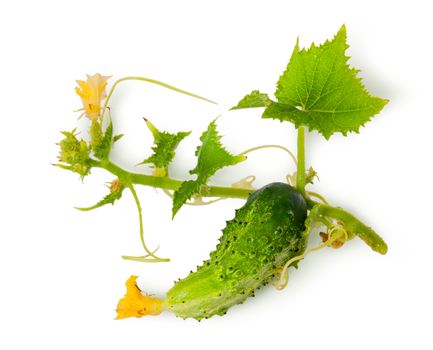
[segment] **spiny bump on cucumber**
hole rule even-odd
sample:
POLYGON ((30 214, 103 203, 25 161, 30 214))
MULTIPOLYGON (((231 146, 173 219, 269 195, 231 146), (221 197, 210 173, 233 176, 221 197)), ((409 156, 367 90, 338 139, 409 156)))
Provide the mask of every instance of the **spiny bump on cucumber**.
MULTIPOLYGON (((303 235, 304 225, 307 215, 307 206, 303 196, 289 185, 282 183, 271 183, 254 192, 242 208, 236 210, 234 219, 228 221, 215 250, 210 253, 210 258, 185 278, 178 280, 166 294, 166 299, 162 302, 161 309, 170 311, 182 318, 194 318, 199 320, 217 315, 224 315, 230 307, 244 302, 249 296, 254 298, 254 291, 267 284, 274 278, 276 267, 280 266, 293 257, 303 253, 307 244, 305 235, 303 235)), ((135 313, 130 316, 141 317, 135 313)))

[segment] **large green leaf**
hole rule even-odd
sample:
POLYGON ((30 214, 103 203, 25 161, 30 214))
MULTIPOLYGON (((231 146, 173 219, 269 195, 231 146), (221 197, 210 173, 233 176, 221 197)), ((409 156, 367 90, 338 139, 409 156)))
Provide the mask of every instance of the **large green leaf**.
POLYGON ((267 100, 265 95, 257 92, 246 96, 235 108, 266 107, 262 118, 271 118, 294 123, 296 127, 306 126, 311 130, 317 130, 327 139, 336 132, 341 132, 344 136, 349 132, 356 132, 386 105, 387 100, 372 96, 365 88, 357 75, 359 71, 349 66, 347 62, 349 57, 344 54, 348 46, 346 42, 346 29, 344 24, 334 38, 319 46, 313 44, 307 49, 300 49, 297 43, 292 54, 289 64, 277 83, 275 95, 277 102, 267 100), (259 103, 261 97, 263 103, 259 103))
POLYGON ((334 132, 340 132, 344 135, 351 131, 358 132, 360 127, 368 121, 383 108, 387 100, 371 96, 366 90, 357 76, 358 71, 347 64, 348 57, 344 54, 348 46, 346 42, 346 29, 343 25, 332 41, 327 41, 322 45, 316 47, 313 43, 310 48, 300 50, 297 43, 286 70, 279 79, 275 95, 278 100, 279 107, 271 106, 264 116, 284 120, 292 121, 297 127, 305 125, 320 132, 328 139, 334 132))
POLYGON ((254 90, 249 94, 245 96, 242 100, 240 100, 237 106, 231 108, 231 110, 248 108, 265 107, 271 104, 272 102, 268 96, 267 94, 259 92, 258 90, 254 90))

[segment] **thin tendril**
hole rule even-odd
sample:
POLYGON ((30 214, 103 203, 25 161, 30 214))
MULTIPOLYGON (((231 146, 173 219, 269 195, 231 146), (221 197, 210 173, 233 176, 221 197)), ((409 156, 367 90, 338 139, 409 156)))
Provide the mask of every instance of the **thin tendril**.
POLYGON ((291 174, 286 175, 286 180, 289 185, 293 187, 297 186, 296 185, 296 171, 294 174, 290 175, 291 174))
MULTIPOLYGON (((146 259, 150 256, 148 253, 147 255, 141 256, 122 256, 123 259, 128 260, 143 262, 159 262, 153 258, 149 259, 146 259)), ((159 249, 159 245, 152 253, 153 254, 159 249)))
POLYGON ((157 263, 163 261, 169 261, 167 260, 158 260, 154 258, 146 258, 150 255, 147 255, 143 256, 122 256, 122 259, 132 261, 142 262, 151 263, 157 263))
MULTIPOLYGON (((305 256, 314 251, 316 251, 326 247, 330 245, 335 241, 341 238, 339 235, 333 235, 333 233, 342 228, 335 225, 329 232, 329 238, 323 243, 315 247, 308 250, 302 254, 298 256, 294 257, 287 261, 283 268, 277 270, 280 276, 277 282, 273 283, 276 289, 281 290, 287 286, 289 278, 288 273, 288 268, 295 262, 303 259, 305 256)), ((348 233, 343 229, 344 237, 345 242, 348 238, 348 233)))
MULTIPOLYGON (((140 202, 134 187, 130 182, 128 186, 134 198, 137 208, 139 216, 140 235, 140 239, 143 247, 144 249, 152 259, 147 259, 146 261, 151 260, 155 262, 166 262, 170 260, 167 258, 160 258, 153 254, 147 247, 145 243, 144 236, 143 224, 142 215, 142 210, 140 202)), ((146 260, 136 260, 139 258, 145 258, 143 257, 136 257, 136 259, 128 259, 131 260, 144 261, 146 260)), ((128 257, 131 258, 135 258, 133 257, 128 257)))
POLYGON ((268 148, 277 148, 282 150, 288 153, 295 164, 297 167, 297 162, 296 158, 292 152, 288 149, 285 147, 278 145, 270 144, 272 145, 265 145, 254 147, 240 153, 242 155, 258 150, 268 148))
POLYGON ((323 202, 324 204, 329 205, 328 201, 321 195, 315 192, 308 191, 307 194, 310 196, 317 198, 323 202))
MULTIPOLYGON (((217 198, 217 199, 204 202, 203 201, 199 202, 186 202, 185 205, 195 206, 199 206, 212 204, 221 200, 226 199, 226 198, 221 197, 217 198)), ((169 190, 165 189, 163 189, 163 192, 172 199, 173 199, 174 196, 173 195, 169 190)))
POLYGON ((192 93, 186 91, 175 87, 165 83, 153 79, 142 77, 130 76, 128 76, 117 80, 113 85, 110 90, 105 101, 102 113, 105 113, 105 109, 106 109, 113 93, 115 89, 119 83, 124 81, 131 80, 143 81, 155 84, 166 88, 186 95, 199 99, 209 102, 213 104, 217 104, 217 103, 211 100, 192 93))
POLYGON ((231 187, 238 188, 244 188, 248 189, 255 190, 255 187, 251 184, 256 180, 256 176, 252 175, 249 175, 236 182, 231 185, 231 187))

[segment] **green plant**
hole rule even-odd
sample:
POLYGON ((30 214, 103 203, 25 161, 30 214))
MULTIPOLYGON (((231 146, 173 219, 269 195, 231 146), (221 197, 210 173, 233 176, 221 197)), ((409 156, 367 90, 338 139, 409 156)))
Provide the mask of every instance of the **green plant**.
MULTIPOLYGON (((141 242, 145 252, 143 256, 123 256, 124 259, 147 262, 161 262, 169 259, 160 257, 145 245, 140 201, 135 190, 135 185, 144 185, 162 189, 173 198, 173 218, 184 204, 200 205, 209 204, 223 198, 256 198, 257 194, 250 196, 255 190, 252 185, 253 178, 243 180, 230 187, 210 186, 207 181, 220 169, 246 160, 246 154, 261 148, 269 147, 280 148, 288 152, 297 164, 297 172, 286 178, 306 203, 308 215, 305 221, 305 238, 309 235, 313 226, 325 229, 321 234, 324 243, 309 250, 299 249, 298 255, 287 254, 275 264, 275 257, 285 249, 282 245, 276 246, 271 259, 273 271, 268 267, 264 276, 248 293, 261 284, 269 282, 271 275, 278 276, 275 286, 282 289, 288 281, 288 268, 304 258, 309 252, 328 246, 336 248, 355 237, 359 237, 375 251, 385 255, 388 246, 373 230, 344 209, 330 205, 324 197, 317 193, 307 190, 307 185, 312 184, 317 173, 311 167, 307 169, 305 162, 305 130, 315 130, 328 139, 334 134, 339 132, 345 136, 350 132, 356 132, 386 105, 388 101, 371 95, 366 90, 357 76, 358 71, 347 64, 348 58, 345 54, 347 47, 345 26, 342 26, 334 38, 319 46, 313 45, 307 49, 300 49, 297 42, 287 67, 277 83, 274 100, 267 95, 256 90, 245 96, 232 110, 247 108, 264 108, 263 117, 293 123, 298 130, 297 157, 285 147, 278 145, 259 146, 236 155, 229 153, 222 144, 214 119, 200 138, 201 143, 196 149, 197 165, 190 172, 196 176, 195 180, 181 181, 170 177, 169 167, 178 145, 190 133, 184 131, 173 134, 160 130, 146 119, 145 121, 154 138, 153 154, 141 163, 151 165, 153 171, 151 175, 128 172, 109 160, 111 148, 124 135, 114 135, 109 106, 110 97, 120 81, 139 80, 159 85, 187 95, 214 103, 202 97, 151 79, 138 77, 126 77, 116 81, 107 96, 105 92, 108 78, 98 74, 87 77, 87 81, 78 81, 77 92, 83 103, 83 114, 90 119, 89 140, 79 139, 75 130, 62 133, 65 137, 60 143, 59 167, 78 173, 83 178, 89 175, 92 168, 103 168, 117 177, 111 184, 109 193, 95 205, 79 210, 91 210, 119 200, 124 190, 129 189, 133 196, 138 210, 141 242), (205 203, 204 198, 214 198, 205 203)), ((128 291, 125 299, 129 307, 123 309, 121 317, 148 314, 157 314, 164 302, 143 295, 136 285, 134 275, 127 282, 128 291)), ((179 315, 201 318, 206 316, 191 310, 191 314, 181 312, 176 306, 179 315)), ((300 233, 297 222, 295 230, 290 224, 283 231, 300 233)), ((232 234, 229 224, 223 233, 222 241, 232 234)), ((213 312, 220 313, 234 303, 229 302, 213 312)), ((230 249, 234 243, 230 243, 225 254, 227 261, 231 261, 230 249)), ((202 267, 193 276, 203 275, 207 267, 202 267)), ((218 248, 209 261, 214 261, 222 248, 218 248)), ((249 230, 245 237, 254 235, 253 230, 249 230)), ((293 236, 284 236, 288 243, 293 236)), ((248 209, 240 209, 237 216, 248 209)), ((258 248, 253 244, 248 249, 258 248)))

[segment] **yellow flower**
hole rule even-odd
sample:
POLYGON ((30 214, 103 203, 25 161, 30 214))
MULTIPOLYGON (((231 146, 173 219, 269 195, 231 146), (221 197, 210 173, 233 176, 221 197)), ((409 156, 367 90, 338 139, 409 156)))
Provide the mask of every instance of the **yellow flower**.
POLYGON ((101 103, 106 97, 106 92, 105 90, 109 76, 103 76, 98 73, 94 75, 87 75, 87 81, 77 80, 78 87, 76 87, 76 92, 81 98, 84 107, 79 110, 84 110, 84 114, 92 120, 96 120, 101 114, 101 103))
POLYGON ((157 315, 161 313, 164 309, 163 304, 163 300, 144 295, 138 287, 136 283, 137 276, 130 276, 126 283, 127 291, 124 298, 120 299, 117 308, 117 315, 116 319, 120 319, 130 317, 135 317, 139 318, 146 315, 157 315))

